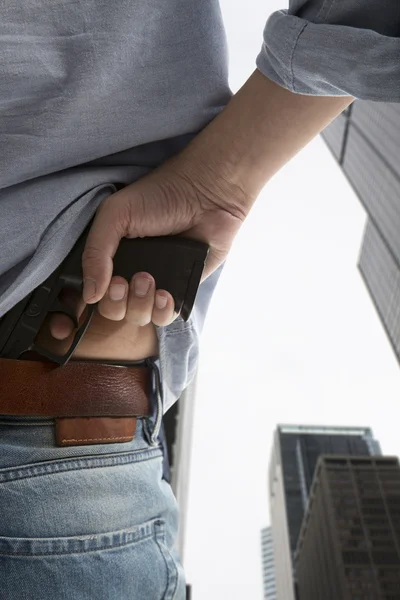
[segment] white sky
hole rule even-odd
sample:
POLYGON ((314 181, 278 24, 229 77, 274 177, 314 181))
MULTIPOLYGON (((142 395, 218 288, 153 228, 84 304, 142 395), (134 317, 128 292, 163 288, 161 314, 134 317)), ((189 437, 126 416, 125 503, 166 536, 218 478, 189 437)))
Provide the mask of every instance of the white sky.
MULTIPOLYGON (((260 529, 269 523, 267 488, 268 464, 273 432, 277 423, 371 426, 385 454, 400 455, 399 423, 400 371, 396 360, 356 266, 361 244, 365 215, 357 198, 322 140, 319 136, 267 184, 236 240, 210 308, 202 340, 202 353, 196 402, 185 568, 188 582, 193 585, 193 600, 262 600, 262 586, 260 547, 260 529)), ((272 11, 286 7, 286 2, 253 0, 221 0, 230 49, 231 88, 236 91, 253 71, 266 19, 272 11)))

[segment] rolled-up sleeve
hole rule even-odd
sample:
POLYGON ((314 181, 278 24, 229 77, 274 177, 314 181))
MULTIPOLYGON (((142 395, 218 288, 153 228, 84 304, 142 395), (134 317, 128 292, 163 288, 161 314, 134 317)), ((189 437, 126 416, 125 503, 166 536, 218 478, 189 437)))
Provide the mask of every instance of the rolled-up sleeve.
POLYGON ((274 12, 266 23, 262 48, 256 60, 257 68, 271 80, 294 93, 317 96, 352 96, 359 99, 386 102, 400 102, 400 0, 289 0, 289 9, 274 12))

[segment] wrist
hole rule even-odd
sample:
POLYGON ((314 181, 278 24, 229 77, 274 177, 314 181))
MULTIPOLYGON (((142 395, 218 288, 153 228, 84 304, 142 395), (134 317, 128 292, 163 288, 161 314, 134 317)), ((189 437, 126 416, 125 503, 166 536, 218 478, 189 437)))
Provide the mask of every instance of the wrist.
POLYGON ((251 197, 241 185, 240 179, 236 176, 229 160, 214 161, 200 145, 197 147, 187 148, 188 152, 180 158, 180 177, 184 179, 190 187, 196 203, 201 207, 207 205, 207 210, 211 204, 216 209, 226 212, 243 221, 246 217, 257 196, 251 197))
POLYGON ((191 181, 200 188, 201 193, 206 193, 245 217, 265 184, 273 175, 322 130, 354 100, 350 97, 318 97, 295 94, 279 86, 256 70, 216 118, 198 134, 182 153, 191 181))
POLYGON ((160 186, 167 202, 172 201, 190 213, 189 220, 196 222, 200 215, 211 210, 230 214, 242 222, 245 218, 250 208, 252 201, 239 186, 237 186, 229 174, 230 170, 230 161, 223 161, 216 166, 203 150, 203 144, 193 147, 189 144, 186 148, 166 161, 152 174, 155 178, 156 184, 160 186))

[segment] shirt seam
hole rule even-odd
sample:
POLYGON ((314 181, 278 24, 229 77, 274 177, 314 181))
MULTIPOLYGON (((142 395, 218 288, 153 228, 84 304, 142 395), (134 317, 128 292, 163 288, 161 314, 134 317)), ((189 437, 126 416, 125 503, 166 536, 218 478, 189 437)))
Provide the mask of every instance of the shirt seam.
POLYGON ((320 9, 315 17, 315 21, 316 21, 321 18, 321 22, 325 22, 328 17, 333 5, 335 1, 336 0, 324 0, 320 9), (324 18, 323 14, 325 12, 324 11, 327 6, 328 6, 328 11, 324 18))
MULTIPOLYGON (((312 22, 314 24, 326 24, 330 13, 334 5, 336 0, 324 0, 320 9, 312 22), (325 15, 323 13, 327 7, 327 11, 325 15)), ((290 63, 291 87, 294 93, 296 93, 296 89, 294 71, 294 55, 298 45, 301 36, 304 32, 307 26, 310 25, 311 21, 307 21, 300 30, 294 42, 290 58, 290 63)))
POLYGON ((306 28, 309 24, 307 21, 300 30, 294 42, 290 58, 290 64, 291 86, 294 93, 296 93, 296 89, 294 71, 294 66, 293 64, 294 60, 294 56, 300 37, 303 33, 306 28))
MULTIPOLYGON (((332 9, 336 2, 336 0, 330 0, 330 2, 327 14, 325 15, 324 22, 326 23, 332 9)), ((325 4, 326 2, 329 0, 326 0, 325 4)))

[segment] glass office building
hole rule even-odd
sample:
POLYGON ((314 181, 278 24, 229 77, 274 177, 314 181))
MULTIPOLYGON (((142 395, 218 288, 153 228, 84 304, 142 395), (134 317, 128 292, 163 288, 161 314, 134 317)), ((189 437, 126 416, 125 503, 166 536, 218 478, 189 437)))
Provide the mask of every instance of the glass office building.
POLYGON ((365 232, 358 267, 368 291, 398 360, 400 360, 400 269, 384 240, 372 223, 368 220, 365 232))
POLYGON ((398 458, 388 457, 371 457, 323 456, 318 462, 306 514, 304 518, 295 559, 299 600, 400 600, 400 470, 398 458))
POLYGON ((368 102, 358 100, 328 126, 321 134, 358 196, 368 216, 358 267, 398 360, 400 361, 400 331, 397 310, 399 295, 397 287, 400 276, 400 104, 368 102))
POLYGON ((315 469, 320 455, 376 456, 381 454, 380 447, 369 428, 360 428, 291 426, 279 425, 275 432, 270 464, 269 483, 270 510, 274 553, 276 590, 277 599, 296 600, 296 577, 293 560, 303 519, 307 506, 315 469))

